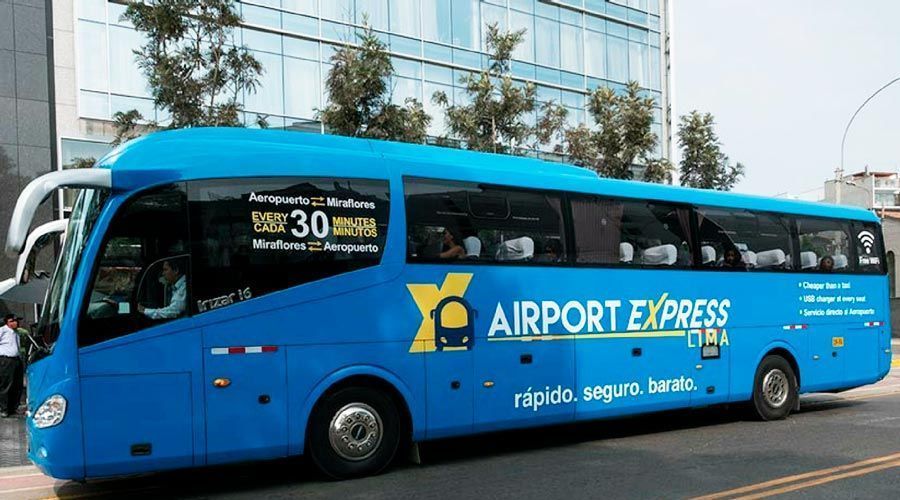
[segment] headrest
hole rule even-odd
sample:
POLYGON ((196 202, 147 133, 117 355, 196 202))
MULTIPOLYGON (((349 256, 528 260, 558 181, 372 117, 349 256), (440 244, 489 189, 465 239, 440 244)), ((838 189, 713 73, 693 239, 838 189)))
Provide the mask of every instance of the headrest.
POLYGON ((816 253, 812 251, 805 251, 800 253, 800 263, 801 269, 811 269, 816 267, 818 260, 816 253))
POLYGON ((716 258, 716 252, 714 247, 707 245, 703 245, 701 248, 701 263, 706 264, 715 262, 716 258))
POLYGON ((787 259, 784 251, 780 249, 773 249, 771 250, 762 251, 757 253, 757 267, 763 268, 764 267, 775 267, 783 265, 787 259))
POLYGON ((466 256, 472 258, 476 258, 480 256, 482 245, 480 239, 474 236, 469 236, 463 239, 463 246, 466 252, 466 256))
POLYGON ((757 253, 750 250, 742 250, 740 251, 742 258, 742 260, 746 266, 751 267, 756 267, 758 262, 757 253))
POLYGON ((621 242, 619 247, 620 257, 619 261, 623 263, 631 263, 633 260, 634 251, 634 247, 629 243, 625 242, 621 242))
POLYGON ((646 248, 641 255, 641 263, 647 265, 672 265, 676 263, 677 259, 677 249, 675 245, 671 244, 667 244, 646 248))
POLYGON ((748 245, 745 243, 734 243, 734 245, 740 252, 748 251, 749 249, 748 245))
POLYGON ((832 256, 834 261, 834 268, 835 270, 839 269, 843 269, 847 268, 849 264, 848 257, 843 254, 836 254, 832 256))
POLYGON ((534 242, 532 238, 526 236, 509 240, 501 244, 497 251, 496 256, 497 260, 509 261, 524 260, 532 258, 534 254, 534 242))

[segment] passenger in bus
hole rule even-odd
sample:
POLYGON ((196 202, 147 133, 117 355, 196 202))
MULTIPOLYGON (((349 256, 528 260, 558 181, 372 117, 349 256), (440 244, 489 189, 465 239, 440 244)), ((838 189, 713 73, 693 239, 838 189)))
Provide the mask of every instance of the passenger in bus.
POLYGON ((167 286, 168 305, 160 308, 147 308, 142 305, 138 305, 138 312, 151 319, 168 319, 180 317, 186 312, 186 278, 175 259, 170 259, 163 262, 161 278, 167 286))
POLYGON ((722 267, 737 270, 742 270, 746 268, 746 266, 744 262, 740 251, 736 247, 730 246, 725 249, 722 263, 722 267))
POLYGON ((439 257, 442 259, 458 259, 466 257, 466 251, 458 242, 460 239, 456 233, 449 228, 445 228, 443 233, 442 248, 439 257))
POLYGON ((832 272, 834 269, 834 260, 832 256, 826 255, 820 260, 819 267, 820 271, 828 272, 832 272))
POLYGON ((535 261, 540 262, 556 263, 563 262, 562 250, 562 246, 559 240, 553 239, 548 239, 543 246, 543 252, 535 258, 535 261))

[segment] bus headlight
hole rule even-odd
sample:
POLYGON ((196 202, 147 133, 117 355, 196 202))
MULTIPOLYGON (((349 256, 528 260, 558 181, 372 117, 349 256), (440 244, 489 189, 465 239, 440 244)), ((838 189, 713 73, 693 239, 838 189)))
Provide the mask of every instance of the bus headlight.
POLYGON ((34 413, 32 418, 36 427, 41 429, 51 427, 60 424, 65 416, 67 405, 67 401, 62 395, 54 394, 45 400, 34 413))

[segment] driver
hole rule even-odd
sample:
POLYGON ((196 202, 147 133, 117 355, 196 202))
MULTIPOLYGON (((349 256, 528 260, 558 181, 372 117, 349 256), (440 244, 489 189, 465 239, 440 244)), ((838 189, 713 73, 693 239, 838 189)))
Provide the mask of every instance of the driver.
POLYGON ((164 260, 162 267, 161 280, 167 285, 170 298, 167 306, 159 308, 147 308, 138 304, 138 312, 146 316, 151 319, 167 319, 176 318, 180 316, 185 312, 187 300, 186 279, 175 259, 164 260))

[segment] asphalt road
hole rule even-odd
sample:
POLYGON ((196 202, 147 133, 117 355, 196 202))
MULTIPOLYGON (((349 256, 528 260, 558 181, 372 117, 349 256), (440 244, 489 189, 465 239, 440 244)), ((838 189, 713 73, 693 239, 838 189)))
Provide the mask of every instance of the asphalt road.
POLYGON ((459 498, 688 498, 713 494, 713 498, 761 498, 780 493, 785 498, 894 498, 900 478, 900 367, 879 385, 840 395, 815 395, 804 398, 801 412, 784 421, 766 423, 749 420, 740 410, 720 408, 678 412, 546 429, 518 431, 428 444, 422 448, 423 464, 400 463, 381 476, 345 482, 328 482, 315 473, 311 465, 300 459, 194 470, 80 484, 49 479, 29 467, 0 469, 0 498, 123 498, 177 497, 182 498, 340 498, 344 499, 459 498))

